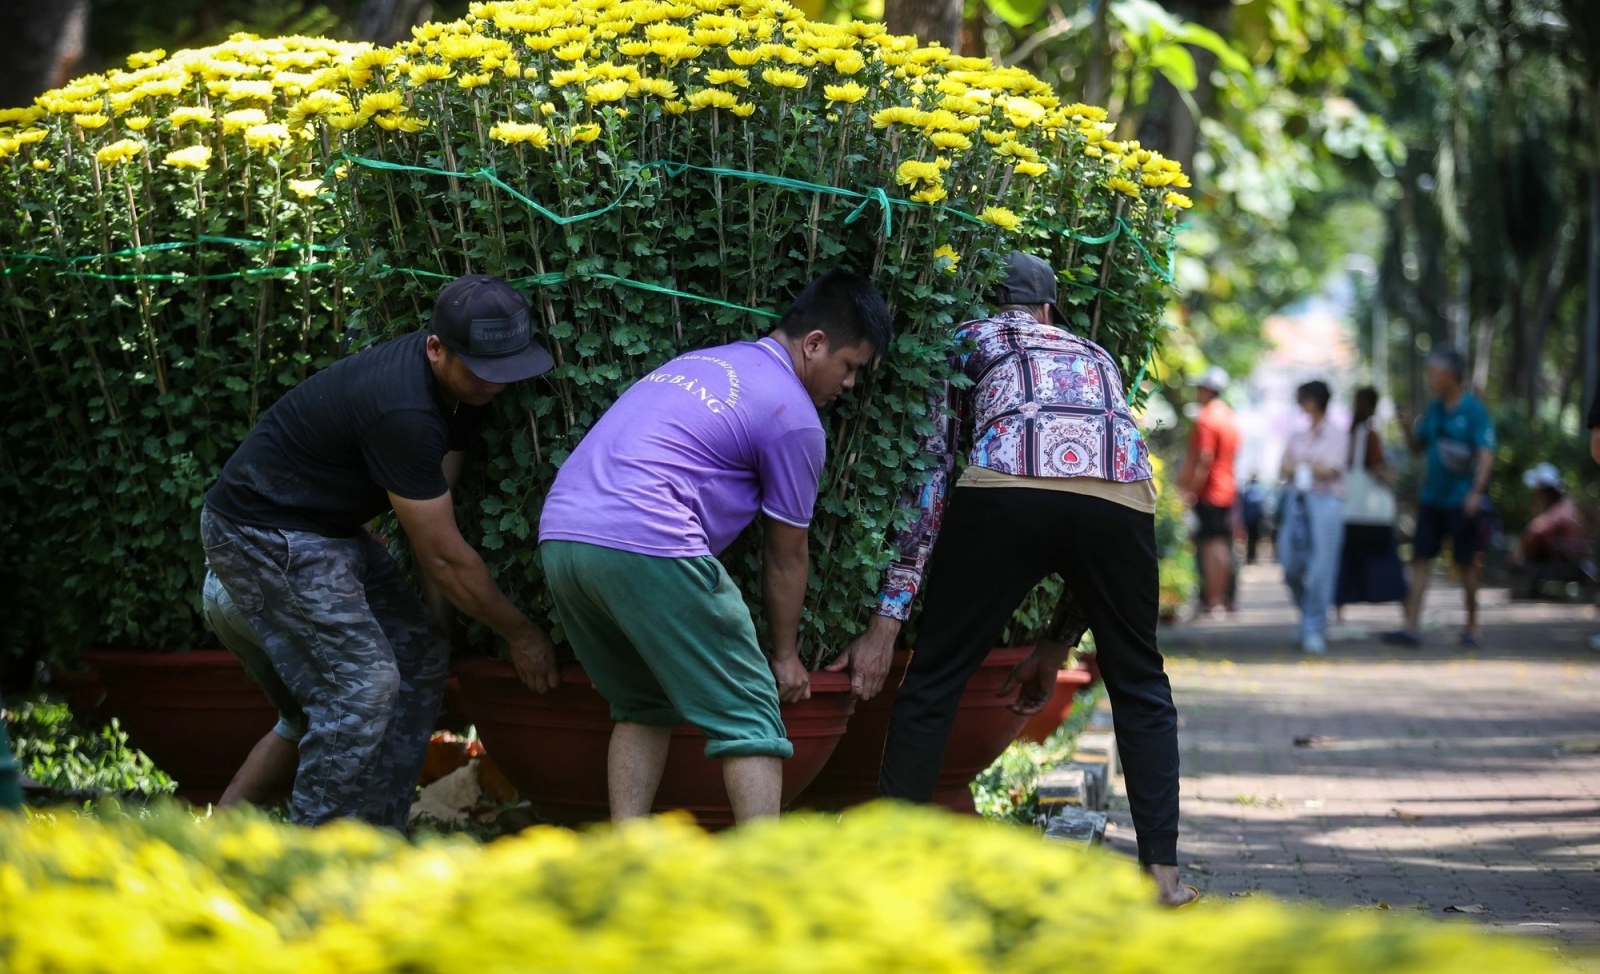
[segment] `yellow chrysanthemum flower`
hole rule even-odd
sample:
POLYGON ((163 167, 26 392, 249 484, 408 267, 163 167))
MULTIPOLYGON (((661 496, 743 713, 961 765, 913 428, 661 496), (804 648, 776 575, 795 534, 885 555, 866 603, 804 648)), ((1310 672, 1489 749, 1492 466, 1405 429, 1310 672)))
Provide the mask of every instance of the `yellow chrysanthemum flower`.
POLYGON ((924 187, 912 193, 910 198, 916 202, 928 205, 934 205, 943 201, 947 196, 947 190, 941 185, 933 184, 924 187))
POLYGON ((668 100, 662 104, 662 111, 669 115, 681 115, 688 111, 689 107, 686 102, 679 100, 668 100))
POLYGON ((551 102, 547 101, 541 103, 539 107, 541 115, 548 117, 553 116, 557 111, 557 106, 551 102))
POLYGON ((9 124, 29 124, 43 117, 46 113, 45 109, 34 106, 23 108, 0 109, 0 125, 9 124))
POLYGON ((573 84, 582 84, 589 81, 592 75, 587 67, 580 65, 575 68, 555 71, 550 74, 550 84, 554 87, 562 87, 573 84))
POLYGON ((848 82, 841 85, 824 85, 824 94, 828 102, 852 104, 861 100, 868 93, 868 89, 854 82, 848 82))
POLYGON ((1029 161, 1015 163, 1014 170, 1017 174, 1033 177, 1045 175, 1049 170, 1048 165, 1042 162, 1029 161))
POLYGON ((730 109, 735 116, 743 118, 747 118, 754 114, 756 107, 753 103, 740 102, 736 104, 730 109))
POLYGON ((323 185, 320 179, 311 179, 303 180, 291 179, 286 182, 289 188, 298 198, 305 199, 315 197, 322 189, 323 185))
POLYGON ((619 79, 618 80, 602 82, 589 85, 584 91, 584 100, 591 104, 596 104, 619 101, 627 97, 631 86, 627 80, 619 79))
POLYGON ((520 63, 516 59, 511 59, 504 62, 501 69, 504 75, 509 78, 519 78, 523 76, 523 69, 520 63))
POLYGON ((931 182, 936 183, 941 181, 941 169, 936 163, 913 160, 906 160, 897 167, 896 174, 896 180, 899 185, 910 186, 922 182, 931 182))
POLYGON ((1107 180, 1105 185, 1110 189, 1136 199, 1140 197, 1140 186, 1127 178, 1120 176, 1114 176, 1107 180))
POLYGON ((129 55, 126 61, 130 69, 137 70, 154 65, 166 58, 167 52, 163 49, 158 48, 152 50, 129 55))
POLYGON ((228 83, 222 94, 227 101, 248 101, 255 100, 267 102, 273 101, 276 96, 275 90, 272 82, 265 80, 236 80, 228 83))
POLYGON ((678 91, 677 85, 671 81, 659 78, 641 78, 631 84, 630 93, 636 96, 641 95, 649 95, 664 99, 672 99, 677 97, 678 91))
POLYGON ((871 116, 874 128, 885 128, 897 124, 914 124, 919 113, 916 109, 906 106, 893 106, 877 111, 871 116))
POLYGON ((747 87, 751 84, 748 71, 741 69, 713 69, 706 72, 707 83, 713 85, 736 85, 742 87, 747 87))
POLYGON ((407 70, 408 82, 412 85, 419 85, 431 81, 442 80, 454 76, 454 70, 447 65, 438 63, 412 63, 407 70))
POLYGON ((363 96, 359 104, 359 110, 361 114, 371 116, 400 109, 405 103, 405 97, 403 93, 397 90, 390 90, 371 93, 363 96))
POLYGON ((95 154, 96 161, 103 166, 113 166, 128 162, 145 149, 144 143, 131 139, 121 139, 97 150, 95 154))
POLYGON ((1068 116, 1074 118, 1082 117, 1097 122, 1104 122, 1109 115, 1105 108, 1081 103, 1074 103, 1063 108, 1062 111, 1068 116))
POLYGON ((731 62, 740 67, 751 67, 765 60, 765 54, 760 48, 750 49, 739 49, 729 48, 725 53, 731 62))
POLYGON ((186 106, 173 109, 168 118, 174 131, 192 123, 198 125, 211 123, 214 119, 214 113, 211 108, 199 106, 186 106))
POLYGON ((569 141, 575 144, 594 142, 601 135, 601 125, 594 123, 584 123, 572 127, 568 133, 569 141))
POLYGON ((693 33, 693 39, 696 44, 706 47, 724 47, 733 43, 738 39, 738 33, 734 30, 726 28, 717 28, 713 29, 696 29, 693 33))
POLYGON ((946 262, 945 270, 949 273, 954 273, 962 257, 948 244, 944 244, 935 250, 933 256, 946 262))
POLYGON ((349 114, 353 108, 345 96, 333 90, 320 89, 311 92, 291 106, 288 113, 288 123, 293 130, 303 127, 316 119, 335 114, 349 114))
POLYGON ((715 88, 706 88, 689 93, 686 100, 689 109, 698 111, 707 108, 731 108, 738 103, 736 96, 724 90, 715 88))
POLYGON ((496 124, 489 130, 490 137, 509 144, 527 144, 539 149, 548 149, 550 144, 549 132, 545 126, 535 123, 519 123, 506 121, 496 124))
POLYGON ((1022 219, 1009 209, 1002 207, 990 206, 981 211, 977 216, 982 221, 1008 231, 1014 231, 1022 225, 1022 219))
POLYGON ((970 148, 973 142, 967 137, 957 132, 939 131, 932 134, 929 138, 932 145, 941 150, 948 150, 963 151, 970 148))
POLYGON ((585 58, 588 54, 589 44, 587 40, 580 40, 556 48, 553 52, 557 58, 571 62, 576 62, 585 58))
POLYGON ((796 71, 780 68, 768 68, 761 73, 764 81, 777 87, 793 89, 805 88, 807 81, 806 76, 796 71))
POLYGON ((324 120, 330 128, 340 131, 348 131, 365 126, 371 117, 354 112, 327 115, 324 120))
POLYGON ((1097 145, 1088 145, 1083 150, 1083 154, 1088 157, 1093 158, 1100 158, 1103 154, 1102 149, 1097 145))
POLYGON ((260 109, 251 108, 231 111, 222 116, 223 134, 228 135, 244 131, 250 127, 267 123, 266 113, 260 109))
POLYGON ((425 119, 402 113, 391 113, 373 116, 372 121, 385 131, 398 131, 406 133, 414 133, 422 130, 426 125, 425 119))
POLYGON ((148 127, 152 120, 149 116, 135 116, 122 119, 122 124, 131 131, 139 132, 148 127))
POLYGON ((833 68, 841 74, 852 75, 862 70, 865 66, 865 60, 860 53, 852 50, 844 53, 833 62, 833 68))
POLYGON ((247 146, 260 150, 264 150, 291 143, 291 136, 287 125, 280 123, 265 123, 251 126, 245 129, 244 138, 247 146))
POLYGON ((79 128, 88 129, 97 129, 107 124, 109 120, 106 115, 97 113, 91 114, 74 114, 72 123, 79 128))
POLYGON ((1191 198, 1184 194, 1175 192, 1167 192, 1164 197, 1164 202, 1169 206, 1178 209, 1188 209, 1193 206, 1193 202, 1191 198))
POLYGON ((492 80, 493 75, 488 73, 474 73, 470 74, 463 74, 458 79, 458 84, 461 88, 469 90, 486 85, 492 80))
POLYGON ((625 57, 634 58, 641 58, 651 53, 652 46, 649 41, 633 40, 621 42, 617 46, 617 52, 625 57))
POLYGON ((17 133, 13 138, 19 145, 28 145, 43 142, 50 134, 50 130, 42 128, 28 128, 17 133))
POLYGON ((52 164, 50 159, 46 158, 33 159, 31 163, 33 169, 40 171, 44 171, 50 169, 52 164))

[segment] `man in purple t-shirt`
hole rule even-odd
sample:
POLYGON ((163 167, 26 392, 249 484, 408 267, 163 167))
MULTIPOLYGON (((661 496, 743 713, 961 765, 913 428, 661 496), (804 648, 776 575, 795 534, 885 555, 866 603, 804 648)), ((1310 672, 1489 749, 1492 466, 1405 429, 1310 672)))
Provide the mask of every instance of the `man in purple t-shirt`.
POLYGON ((609 752, 608 782, 613 820, 649 815, 664 768, 672 727, 688 721, 707 737, 706 756, 723 759, 725 782, 737 822, 779 812, 783 760, 793 754, 778 705, 809 697, 809 677, 798 657, 798 626, 808 578, 808 531, 825 457, 825 437, 817 410, 853 386, 857 371, 886 349, 891 336, 889 312, 881 296, 864 276, 833 270, 804 288, 769 337, 681 355, 642 378, 607 411, 564 463, 543 505, 540 522, 541 554, 549 592, 568 640, 617 722, 609 752), (760 513, 764 519, 764 606, 773 644, 770 660, 763 654, 741 593, 716 558, 760 513))

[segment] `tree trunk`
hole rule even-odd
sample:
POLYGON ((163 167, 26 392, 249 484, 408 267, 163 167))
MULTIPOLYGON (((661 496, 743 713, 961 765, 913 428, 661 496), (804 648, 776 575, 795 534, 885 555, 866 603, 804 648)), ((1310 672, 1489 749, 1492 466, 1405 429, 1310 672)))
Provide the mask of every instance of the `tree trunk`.
POLYGON ((885 0, 885 21, 892 34, 913 34, 925 45, 936 42, 952 50, 960 51, 964 0, 885 0))
POLYGON ((390 45, 411 38, 411 28, 427 21, 432 13, 432 4, 427 0, 364 0, 355 18, 353 30, 356 39, 370 41, 376 44, 390 45))
POLYGON ((62 85, 76 73, 84 58, 89 12, 89 0, 13 0, 0 5, 0 35, 11 39, 7 58, 0 59, 0 108, 28 106, 36 96, 51 88, 62 85))
MULTIPOLYGON (((1583 406, 1586 416, 1590 415, 1600 381, 1600 315, 1600 155, 1591 155, 1589 179, 1588 247, 1586 281, 1586 306, 1583 337, 1585 388, 1583 406)), ((1592 86, 1591 109, 1593 117, 1595 148, 1600 150, 1600 72, 1596 72, 1592 86)))
MULTIPOLYGON (((1148 100, 1136 130, 1141 144, 1181 163, 1186 173, 1195 173, 1194 161, 1199 139, 1199 119, 1179 90, 1158 73, 1153 80, 1148 100)), ((1163 6, 1173 15, 1186 22, 1193 22, 1226 36, 1233 5, 1231 0, 1165 0, 1163 6)), ((1194 58, 1199 84, 1189 96, 1203 117, 1210 109, 1214 94, 1211 76, 1217 64, 1216 56, 1203 48, 1189 47, 1189 51, 1194 58)))

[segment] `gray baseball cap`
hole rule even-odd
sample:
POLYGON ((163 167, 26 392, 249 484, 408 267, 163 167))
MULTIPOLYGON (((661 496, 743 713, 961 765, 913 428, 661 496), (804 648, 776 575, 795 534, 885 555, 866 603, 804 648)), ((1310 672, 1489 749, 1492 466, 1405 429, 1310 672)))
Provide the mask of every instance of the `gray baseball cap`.
POLYGON ((502 279, 489 275, 467 275, 454 280, 439 292, 429 331, 456 354, 473 374, 483 381, 508 384, 536 377, 550 370, 554 364, 550 353, 532 339, 529 305, 525 298, 502 279))
POLYGON ((1007 257, 1007 275, 992 293, 992 302, 997 305, 1049 305, 1056 322, 1065 322, 1057 306, 1058 292, 1055 272, 1047 262, 1038 257, 1014 250, 1007 257))

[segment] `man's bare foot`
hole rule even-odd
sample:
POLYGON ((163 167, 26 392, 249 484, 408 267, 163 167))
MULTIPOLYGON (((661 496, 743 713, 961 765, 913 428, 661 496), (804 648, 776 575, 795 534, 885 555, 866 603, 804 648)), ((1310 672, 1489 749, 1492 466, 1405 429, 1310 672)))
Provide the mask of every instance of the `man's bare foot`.
POLYGON ((1200 894, 1195 887, 1182 884, 1177 865, 1158 865, 1152 864, 1145 867, 1146 874, 1156 881, 1159 889, 1158 904, 1167 907, 1178 907, 1186 905, 1198 899, 1200 894))

